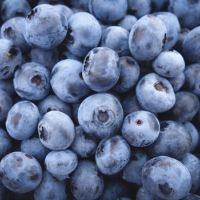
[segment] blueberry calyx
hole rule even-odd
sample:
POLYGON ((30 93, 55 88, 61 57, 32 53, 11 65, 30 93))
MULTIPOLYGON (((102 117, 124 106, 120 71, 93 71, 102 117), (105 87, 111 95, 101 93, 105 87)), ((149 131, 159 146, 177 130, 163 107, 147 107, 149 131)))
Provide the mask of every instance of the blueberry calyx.
POLYGON ((2 76, 6 76, 9 72, 9 68, 10 67, 6 66, 5 67, 0 70, 0 72, 4 75, 2 76))
POLYGON ((4 32, 4 36, 5 36, 10 39, 14 40, 15 38, 15 33, 13 29, 11 28, 13 27, 9 27, 5 28, 4 32))
POLYGON ((47 139, 48 132, 45 127, 41 126, 39 128, 39 135, 42 140, 46 141, 47 139))
POLYGON ((164 195, 171 196, 174 192, 173 188, 170 188, 168 183, 163 183, 165 184, 159 184, 159 189, 164 195))
POLYGON ((13 46, 12 46, 8 53, 8 56, 12 58, 12 57, 16 57, 18 53, 18 51, 17 47, 13 46))
POLYGON ((28 17, 27 15, 28 19, 32 19, 35 15, 37 11, 37 9, 33 9, 28 15, 28 17))
POLYGON ((166 88, 162 82, 157 82, 154 84, 154 88, 158 91, 165 92, 167 92, 167 86, 166 88))
POLYGON ((136 124, 138 125, 142 125, 143 121, 141 119, 137 119, 139 120, 136 120, 136 124))
POLYGON ((37 74, 38 75, 34 75, 31 79, 31 82, 35 84, 36 84, 37 87, 42 84, 43 84, 44 81, 43 81, 41 76, 37 74))

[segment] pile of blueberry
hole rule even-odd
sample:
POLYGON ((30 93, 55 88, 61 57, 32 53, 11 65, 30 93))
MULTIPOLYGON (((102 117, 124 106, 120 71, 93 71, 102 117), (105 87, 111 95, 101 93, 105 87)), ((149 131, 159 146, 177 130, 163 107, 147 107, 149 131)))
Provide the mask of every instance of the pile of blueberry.
POLYGON ((1 0, 0 33, 0 200, 194 200, 200 200, 200 37, 200 0, 1 0))

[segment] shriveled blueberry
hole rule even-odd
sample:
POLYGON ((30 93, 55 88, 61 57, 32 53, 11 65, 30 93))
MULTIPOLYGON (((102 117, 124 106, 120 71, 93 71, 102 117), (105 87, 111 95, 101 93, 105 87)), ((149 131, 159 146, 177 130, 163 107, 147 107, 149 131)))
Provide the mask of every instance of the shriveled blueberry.
POLYGON ((79 61, 71 59, 64 59, 66 60, 59 61, 53 68, 51 72, 51 77, 50 81, 52 89, 57 96, 63 101, 67 103, 77 103, 81 101, 84 97, 88 96, 91 90, 90 89, 85 82, 82 76, 82 63, 79 61))
POLYGON ((167 30, 165 25, 159 17, 149 14, 140 18, 133 26, 130 32, 129 37, 129 47, 131 52, 133 56, 136 60, 146 61, 154 59, 163 50, 165 43, 167 30))
POLYGON ((1 17, 3 21, 6 21, 12 18, 20 16, 21 17, 26 17, 31 10, 31 7, 28 1, 26 0, 4 0, 2 1, 1 10, 1 17))
POLYGON ((185 67, 185 62, 183 57, 180 53, 175 50, 164 50, 166 51, 162 51, 154 60, 152 64, 154 71, 158 74, 164 77, 172 78, 177 76, 184 71, 185 67))
POLYGON ((181 159, 185 154, 189 152, 192 144, 192 139, 190 134, 186 128, 183 124, 176 121, 168 120, 164 121, 160 121, 160 132, 158 137, 156 141, 150 145, 146 147, 146 151, 149 156, 153 158, 153 157, 160 156, 165 155, 163 156, 168 156, 172 157, 176 159, 181 159))
POLYGON ((119 56, 118 55, 115 51, 107 47, 98 47, 93 49, 86 55, 82 67, 82 75, 85 82, 91 89, 97 92, 103 92, 107 91, 113 87, 117 82, 119 78, 120 74, 119 56))
POLYGON ((169 110, 174 106, 175 102, 175 94, 171 85, 169 81, 163 77, 162 77, 155 73, 149 73, 141 78, 137 84, 136 87, 136 95, 139 102, 142 107, 146 110, 150 111, 154 113, 159 113, 164 112, 169 110))
POLYGON ((98 168, 103 174, 108 175, 112 175, 116 174, 122 170, 127 164, 130 158, 131 152, 130 147, 126 141, 122 136, 116 135, 108 139, 103 139, 98 145, 95 155, 95 160, 98 168))
POLYGON ((156 198, 175 200, 180 199, 186 196, 190 190, 191 188, 191 176, 187 168, 179 161, 173 158, 166 156, 157 156, 159 157, 155 157, 147 162, 143 167, 142 172, 142 181, 144 189, 151 195, 156 198))
POLYGON ((41 115, 43 115, 48 112, 51 111, 55 110, 60 111, 66 114, 70 117, 72 117, 72 110, 71 105, 65 102, 64 102, 55 95, 49 95, 43 99, 39 102, 37 106, 38 106, 39 111, 41 115))
POLYGON ((69 147, 72 143, 74 139, 75 135, 75 129, 74 124, 70 117, 66 114, 62 112, 58 111, 50 111, 45 114, 39 122, 38 125, 38 132, 40 140, 44 146, 52 150, 63 150, 69 147))
POLYGON ((129 13, 137 17, 138 18, 140 18, 144 16, 145 15, 149 14, 151 11, 151 0, 128 0, 128 13, 129 13))
POLYGON ((124 15, 126 16, 120 20, 118 24, 118 26, 122 27, 123 28, 130 32, 132 28, 133 25, 137 22, 137 18, 133 15, 126 14, 128 15, 124 15))
POLYGON ((120 127, 122 123, 123 117, 123 110, 121 105, 119 101, 113 95, 105 93, 98 93, 89 96, 83 100, 78 109, 78 121, 86 133, 99 139, 108 138, 116 134, 120 127))
POLYGON ((53 151, 49 152, 45 158, 44 162, 45 164, 46 170, 49 172, 56 178, 60 181, 61 181, 69 177, 68 175, 72 172, 74 171, 78 164, 78 159, 76 154, 72 151, 68 149, 60 151, 53 151))
POLYGON ((73 142, 70 147, 71 150, 77 154, 77 156, 81 157, 82 158, 87 158, 95 154, 97 147, 97 143, 98 145, 96 138, 93 137, 85 132, 81 126, 80 125, 75 127, 75 137, 73 142))
POLYGON ((6 129, 10 136, 15 139, 18 140, 22 140, 27 139, 33 135, 37 128, 37 125, 39 121, 40 116, 38 108, 35 104, 29 101, 23 100, 24 101, 20 101, 14 104, 9 111, 8 114, 6 121, 6 129))
POLYGON ((27 62, 19 67, 15 72, 13 80, 14 88, 17 94, 22 98, 24 98, 31 101, 34 100, 40 100, 46 97, 50 91, 50 74, 49 70, 42 65, 38 63, 34 62, 27 62))
POLYGON ((160 124, 157 118, 153 113, 146 111, 140 110, 142 111, 137 111, 133 112, 126 116, 123 122, 121 131, 123 136, 129 143, 131 145, 135 147, 143 147, 147 146, 151 144, 158 138, 160 130, 160 124))
POLYGON ((178 40, 180 32, 180 28, 181 29, 179 21, 176 15, 171 12, 166 12, 166 11, 164 12, 159 12, 153 13, 154 15, 159 17, 163 22, 165 25, 167 30, 166 34, 166 38, 165 49, 169 49, 173 48, 178 40))
POLYGON ((20 150, 23 152, 27 153, 35 158, 41 163, 43 164, 46 156, 50 151, 49 149, 48 149, 41 143, 39 138, 35 137, 33 137, 23 140, 22 141, 20 145, 20 150))
POLYGON ((195 64, 188 65, 185 70, 184 72, 185 76, 185 82, 183 88, 184 86, 185 90, 192 92, 200 99, 200 64, 198 63, 193 63, 195 64))
POLYGON ((18 152, 13 152, 8 154, 4 157, 2 159, 0 164, 1 166, 2 182, 6 188, 7 187, 10 190, 15 192, 24 193, 29 192, 33 190, 40 184, 42 177, 42 169, 39 163, 35 158, 28 154, 23 152, 20 152, 16 151, 18 152))
POLYGON ((0 61, 1 59, 0 68, 0 79, 7 79, 13 77, 15 71, 22 63, 22 54, 20 49, 18 48, 20 47, 15 46, 12 41, 8 40, 9 39, 0 38, 0 61))
POLYGON ((103 177, 101 173, 100 174, 96 165, 93 161, 87 160, 82 160, 80 161, 79 161, 78 165, 75 170, 74 170, 70 176, 70 185, 71 191, 74 197, 77 199, 81 200, 96 199, 100 196, 103 190, 104 186, 104 181, 103 177))
POLYGON ((190 173, 191 175, 192 186, 190 191, 191 193, 195 193, 200 186, 200 162, 199 158, 195 156, 195 155, 191 153, 188 153, 180 160, 186 167, 190 173))
POLYGON ((47 4, 40 4, 32 9, 32 11, 27 15, 26 20, 24 34, 25 39, 30 46, 44 49, 48 50, 57 47, 64 39, 67 33, 68 29, 68 23, 64 15, 65 14, 60 13, 53 5, 47 4))
POLYGON ((3 38, 8 39, 12 41, 14 45, 20 48, 21 52, 27 52, 30 48, 30 47, 26 41, 23 35, 24 26, 26 19, 25 21, 25 17, 14 17, 4 22, 1 27, 1 38, 3 38))
POLYGON ((59 181, 55 178, 49 172, 45 170, 42 175, 42 179, 40 183, 37 188, 34 189, 34 200, 53 200, 51 199, 58 200, 65 200, 68 198, 68 194, 66 190, 67 184, 66 180, 60 181, 59 181))
POLYGON ((129 32, 125 29, 119 26, 110 26, 106 28, 105 28, 102 33, 101 41, 100 46, 105 47, 111 48, 119 54, 119 56, 125 56, 130 55, 129 45, 128 44, 129 32))
POLYGON ((13 105, 13 101, 10 95, 10 94, 5 91, 0 89, 0 121, 2 121, 6 120, 7 115, 10 109, 13 105))
POLYGON ((98 19, 103 22, 107 24, 112 24, 121 19, 126 15, 128 7, 128 2, 123 0, 117 0, 113 1, 108 0, 104 0, 102 4, 102 1, 100 0, 89 0, 89 10, 91 14, 92 14, 98 19))
POLYGON ((64 45, 67 49, 70 52, 74 55, 78 57, 85 57, 88 52, 92 49, 98 46, 98 45, 100 41, 102 32, 101 29, 100 25, 96 18, 94 16, 87 12, 77 12, 79 13, 75 13, 69 18, 68 23, 69 28, 68 31, 67 35, 64 41, 64 45))
POLYGON ((119 78, 116 84, 114 85, 113 90, 114 90, 120 93, 124 93, 130 91, 136 84, 139 78, 140 72, 140 67, 136 60, 129 56, 123 56, 119 58, 119 63, 121 70, 119 78))
POLYGON ((139 148, 131 148, 131 154, 130 159, 126 166, 122 169, 122 178, 128 182, 133 183, 138 186, 141 186, 142 184, 142 168, 146 162, 150 159, 146 152, 143 149, 139 148))
POLYGON ((168 112, 168 118, 178 121, 182 123, 192 120, 197 113, 200 106, 199 101, 196 95, 191 92, 187 91, 179 91, 175 94, 176 100, 174 105, 168 112))

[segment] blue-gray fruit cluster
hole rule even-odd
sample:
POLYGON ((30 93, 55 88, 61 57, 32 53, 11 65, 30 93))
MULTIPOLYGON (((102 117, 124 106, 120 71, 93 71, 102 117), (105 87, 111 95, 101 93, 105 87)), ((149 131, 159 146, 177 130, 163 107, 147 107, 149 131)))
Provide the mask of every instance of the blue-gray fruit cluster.
POLYGON ((194 200, 200 200, 200 0, 0 0, 0 189, 0 200, 194 200))

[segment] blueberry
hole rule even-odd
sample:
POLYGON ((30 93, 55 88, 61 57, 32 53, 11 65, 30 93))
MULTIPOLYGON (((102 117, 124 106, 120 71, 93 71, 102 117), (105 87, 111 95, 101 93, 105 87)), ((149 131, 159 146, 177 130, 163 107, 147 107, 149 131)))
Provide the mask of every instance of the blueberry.
POLYGON ((39 138, 35 137, 32 137, 21 141, 20 148, 21 152, 23 152, 27 153, 35 158, 41 163, 43 164, 46 156, 50 151, 49 149, 48 149, 41 143, 39 138))
POLYGON ((70 2, 70 6, 73 8, 75 8, 86 11, 87 12, 89 12, 89 6, 88 8, 89 0, 75 0, 77 1, 72 0, 68 1, 70 2))
POLYGON ((115 51, 107 47, 98 47, 93 49, 86 55, 82 67, 82 75, 85 82, 91 89, 97 92, 103 92, 107 91, 113 87, 117 82, 119 78, 120 74, 119 56, 118 55, 115 51))
POLYGON ((22 98, 32 101, 41 100, 46 97, 49 93, 51 88, 50 85, 50 74, 49 70, 42 65, 38 63, 34 62, 27 62, 19 67, 15 72, 13 80, 14 88, 17 94, 22 98))
POLYGON ((178 40, 180 32, 180 28, 181 29, 179 21, 176 15, 170 12, 157 12, 152 14, 159 17, 163 22, 165 25, 167 30, 166 35, 165 49, 169 49, 173 48, 176 43, 178 40))
POLYGON ((162 51, 154 60, 152 64, 154 71, 158 74, 164 77, 171 78, 176 77, 181 73, 184 71, 185 67, 185 62, 183 57, 180 53, 175 50, 164 50, 166 51, 162 51))
POLYGON ((68 23, 69 28, 68 31, 67 35, 64 42, 64 45, 67 49, 70 52, 74 55, 78 57, 85 57, 88 52, 92 49, 98 46, 98 45, 100 41, 102 32, 101 29, 100 25, 96 18, 94 16, 87 12, 77 12, 79 13, 75 13, 69 18, 68 23))
POLYGON ((125 29, 119 26, 110 26, 106 28, 105 28, 102 33, 101 41, 100 46, 105 47, 111 48, 112 49, 118 53, 120 57, 121 56, 130 55, 129 46, 128 44, 129 32, 125 29))
POLYGON ((165 43, 167 30, 165 25, 159 17, 149 14, 140 18, 133 26, 130 32, 129 37, 129 48, 133 57, 137 60, 145 61, 152 60, 163 50, 165 43))
POLYGON ((42 169, 39 163, 35 158, 28 154, 21 152, 12 152, 3 157, 0 164, 1 166, 2 182, 6 188, 7 187, 10 190, 15 192, 24 193, 29 192, 33 190, 40 184, 42 177, 42 169))
POLYGON ((126 141, 122 136, 116 135, 108 139, 103 139, 98 145, 95 155, 95 160, 98 168, 103 174, 108 175, 114 175, 121 171, 127 164, 130 158, 130 156, 131 152, 130 147, 126 141))
POLYGON ((137 17, 138 19, 144 16, 145 15, 149 14, 151 11, 151 0, 128 0, 128 12, 133 15, 137 17))
POLYGON ((4 121, 5 120, 6 120, 7 115, 10 109, 13 105, 13 101, 10 95, 10 94, 5 91, 0 89, 0 122, 4 121))
POLYGON ((142 168, 147 161, 149 160, 149 156, 147 154, 143 149, 139 148, 131 148, 131 154, 130 159, 126 166, 122 169, 122 178, 128 182, 132 183, 138 186, 141 186, 142 184, 142 168))
POLYGON ((68 194, 66 191, 67 184, 66 180, 62 181, 59 181, 55 178, 49 172, 45 170, 42 175, 42 179, 39 185, 34 190, 34 200, 53 200, 51 199, 58 200, 65 200, 68 198, 68 194))
POLYGON ((89 96, 85 99, 83 100, 78 109, 78 121, 86 133, 99 139, 108 138, 116 134, 120 127, 122 123, 123 117, 123 111, 122 107, 120 103, 113 95, 105 93, 98 93, 89 96))
POLYGON ((2 1, 1 10, 1 17, 3 21, 7 21, 8 20, 15 17, 26 17, 31 10, 31 8, 29 2, 26 0, 4 0, 2 1))
POLYGON ((121 131, 123 136, 129 143, 131 145, 135 147, 143 147, 147 146, 151 144, 158 138, 160 130, 160 124, 157 118, 153 113, 146 111, 140 110, 142 111, 137 111, 133 112, 126 116, 123 122, 121 131))
POLYGON ((68 175, 72 172, 74 171, 78 164, 78 159, 76 154, 72 151, 68 149, 61 151, 52 151, 47 154, 44 161, 46 168, 47 171, 49 172, 56 178, 60 181, 61 181, 69 177, 68 175))
POLYGON ((33 135, 37 128, 37 125, 39 121, 40 116, 38 108, 35 104, 29 101, 24 100, 16 103, 12 106, 8 113, 6 121, 6 129, 9 135, 13 138, 17 140, 22 140, 27 139, 33 135))
POLYGON ((0 79, 0 90, 4 90, 5 91, 12 97, 14 97, 15 93, 16 94, 14 89, 13 82, 12 78, 10 79, 0 79))
POLYGON ((80 125, 79 125, 75 127, 75 137, 73 142, 70 147, 70 149, 80 157, 83 158, 87 158, 95 154, 97 147, 97 140, 93 137, 86 133, 80 125))
POLYGON ((200 186, 200 162, 199 158, 197 158, 194 154, 188 153, 181 159, 182 164, 183 163, 190 173, 191 177, 192 185, 190 192, 193 193, 195 193, 200 186))
POLYGON ((25 39, 30 46, 36 48, 34 47, 45 49, 47 50, 52 49, 58 46, 64 39, 67 33, 68 29, 68 23, 66 20, 65 16, 57 10, 54 6, 47 4, 42 4, 33 8, 33 10, 27 15, 26 20, 24 32, 23 34, 24 34, 25 39))
POLYGON ((72 143, 74 139, 75 135, 75 129, 74 124, 70 117, 66 114, 62 112, 58 111, 50 111, 45 114, 41 119, 38 124, 38 132, 41 143, 46 147, 52 150, 63 150, 69 147, 72 143))
POLYGON ((174 92, 177 92, 181 89, 185 82, 185 76, 184 72, 181 72, 180 74, 175 77, 169 78, 166 79, 169 81, 173 88, 174 92))
POLYGON ((82 63, 79 61, 71 59, 64 59, 66 60, 59 61, 53 68, 51 72, 51 77, 50 81, 52 89, 57 96, 63 101, 67 103, 76 103, 80 102, 83 98, 89 95, 90 91, 90 89, 86 84, 82 76, 82 63))
POLYGON ((169 81, 163 77, 162 77, 155 73, 149 73, 141 78, 137 84, 136 87, 136 95, 139 102, 142 107, 146 110, 155 113, 159 113, 164 112, 169 110, 174 106, 175 102, 175 94, 171 85, 169 81))
POLYGON ((119 21, 118 26, 122 27, 123 28, 130 32, 133 25, 137 22, 137 18, 133 15, 130 15, 128 14, 123 17, 125 18, 123 18, 119 21))
POLYGON ((74 170, 70 176, 70 185, 71 191, 73 195, 76 199, 82 200, 97 199, 101 194, 103 190, 104 186, 104 181, 103 177, 101 173, 100 174, 96 165, 93 161, 87 160, 81 160, 83 161, 79 161, 78 165, 75 170, 74 170))
POLYGON ((26 41, 23 35, 24 25, 25 21, 26 21, 24 17, 14 17, 4 22, 1 27, 1 38, 3 38, 8 39, 12 41, 14 45, 20 48, 21 52, 25 53, 26 52, 31 49, 30 48, 30 47, 26 41))
POLYGON ((104 0, 102 4, 102 1, 100 0, 89 0, 89 11, 98 19, 103 22, 107 24, 113 24, 117 21, 121 19, 126 15, 128 7, 128 2, 123 0, 118 0, 112 1, 108 0, 104 0))
POLYGON ((140 72, 140 67, 138 63, 132 57, 128 56, 123 56, 119 58, 119 63, 121 70, 119 78, 116 84, 114 85, 113 90, 114 90, 120 93, 124 93, 130 91, 136 84, 139 78, 140 72))
POLYGON ((155 198, 151 195, 142 187, 142 186, 138 188, 136 195, 136 200, 157 200, 157 198, 155 198))
POLYGON ((160 124, 160 132, 158 137, 155 141, 155 142, 145 148, 148 155, 152 158, 158 156, 167 156, 172 157, 176 159, 181 159, 184 155, 190 151, 192 143, 192 138, 190 134, 186 128, 182 123, 175 121, 169 120, 165 120, 167 121, 161 121, 160 124))
POLYGON ((51 71, 54 66, 59 60, 59 53, 57 48, 52 49, 48 50, 46 50, 38 48, 32 48, 29 55, 30 57, 31 62, 35 62, 40 64, 44 66, 51 72, 51 71))
POLYGON ((189 193, 189 194, 185 196, 182 200, 200 200, 200 196, 198 195, 189 193))
POLYGON ((199 101, 196 95, 191 92, 185 91, 179 91, 175 94, 176 100, 174 106, 169 110, 167 114, 170 119, 178 121, 182 123, 192 120, 197 113, 200 106, 199 101))
POLYGON ((0 38, 0 61, 1 59, 0 68, 0 79, 7 79, 13 77, 15 71, 22 63, 22 55, 21 51, 18 47, 13 44, 13 42, 7 39, 0 38))
POLYGON ((49 95, 43 99, 39 102, 37 106, 38 106, 39 111, 42 116, 46 113, 50 111, 56 111, 54 110, 60 111, 66 114, 71 118, 72 116, 72 109, 70 104, 66 103, 61 100, 55 95, 49 95))
POLYGON ((191 176, 187 168, 179 161, 173 158, 166 156, 159 156, 153 158, 146 163, 143 167, 142 172, 142 183, 145 190, 151 195, 156 198, 175 200, 180 199, 186 196, 190 190, 191 188, 191 176))
POLYGON ((67 20, 73 15, 73 11, 67 6, 58 2, 58 4, 55 4, 54 7, 60 12, 65 15, 66 20, 67 20))

